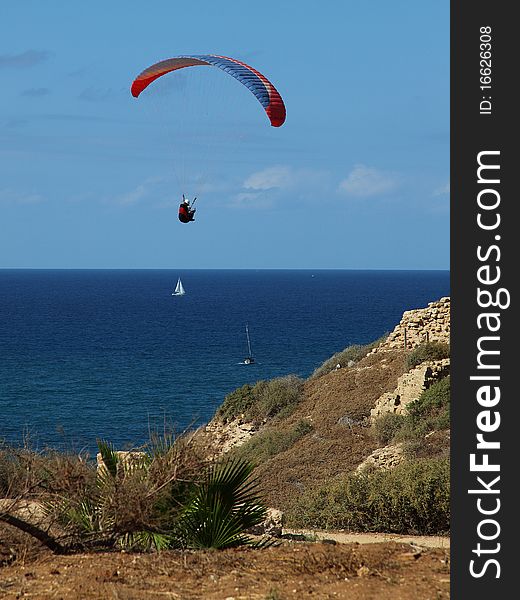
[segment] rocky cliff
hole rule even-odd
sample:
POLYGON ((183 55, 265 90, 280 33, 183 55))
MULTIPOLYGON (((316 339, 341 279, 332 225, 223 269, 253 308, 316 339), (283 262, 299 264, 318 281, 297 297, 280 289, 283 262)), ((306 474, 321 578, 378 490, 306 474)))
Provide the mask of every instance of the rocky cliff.
POLYGON ((446 343, 450 342, 450 297, 444 297, 437 301, 430 302, 427 307, 411 310, 404 312, 401 321, 388 336, 373 352, 383 352, 394 349, 411 349, 423 343, 436 341, 446 343))

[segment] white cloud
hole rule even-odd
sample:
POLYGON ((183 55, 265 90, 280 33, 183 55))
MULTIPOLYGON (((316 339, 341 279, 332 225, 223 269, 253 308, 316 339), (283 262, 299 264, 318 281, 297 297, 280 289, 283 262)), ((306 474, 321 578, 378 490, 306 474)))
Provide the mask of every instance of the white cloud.
POLYGON ((293 184, 294 178, 292 170, 286 166, 273 166, 254 173, 251 175, 244 181, 243 186, 246 189, 261 190, 267 190, 277 188, 285 189, 289 187, 293 184))
POLYGON ((320 188, 326 180, 327 173, 315 169, 303 168, 296 168, 284 165, 276 165, 256 172, 250 175, 243 183, 243 188, 247 190, 256 190, 261 191, 274 190, 303 189, 320 188))
POLYGON ((290 200, 296 200, 300 204, 312 199, 327 186, 328 174, 320 170, 308 168, 298 168, 286 165, 275 165, 252 173, 242 182, 242 190, 234 196, 228 206, 236 208, 249 208, 262 209, 271 207, 278 202, 290 200))
POLYGON ((136 204, 142 200, 148 195, 149 191, 148 187, 143 184, 139 184, 136 188, 117 197, 116 196, 115 203, 123 205, 131 205, 136 204))
POLYGON ((167 206, 171 206, 172 200, 156 202, 163 196, 169 196, 169 191, 172 184, 171 178, 161 175, 150 176, 130 190, 111 198, 107 198, 107 201, 124 206, 134 205, 144 201, 153 200, 155 205, 160 207, 167 206))
POLYGON ((390 173, 378 170, 374 168, 359 164, 354 167, 347 177, 340 182, 339 186, 339 190, 344 193, 351 196, 366 197, 380 195, 391 191, 397 187, 398 183, 396 176, 390 173))

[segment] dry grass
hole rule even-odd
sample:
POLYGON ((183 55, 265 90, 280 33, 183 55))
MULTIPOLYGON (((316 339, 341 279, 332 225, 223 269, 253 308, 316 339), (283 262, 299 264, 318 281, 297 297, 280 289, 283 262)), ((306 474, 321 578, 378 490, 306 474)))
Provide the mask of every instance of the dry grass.
POLYGON ((221 600, 228 597, 256 600, 282 600, 305 598, 364 600, 371 598, 382 600, 429 600, 434 597, 439 600, 449 599, 449 555, 443 550, 416 550, 409 545, 390 542, 364 545, 351 544, 345 545, 285 543, 281 546, 262 550, 233 549, 220 552, 163 552, 159 554, 104 553, 63 557, 48 555, 37 560, 27 560, 4 567, 0 572, 0 595, 3 600, 13 600, 24 597, 46 600, 61 598, 79 598, 86 600, 113 598, 143 599, 166 598, 189 600, 221 600))
POLYGON ((265 426, 263 434, 287 431, 303 420, 312 425, 312 431, 282 451, 259 465, 255 472, 260 477, 268 505, 284 510, 306 489, 315 486, 340 474, 352 471, 374 450, 379 446, 367 427, 370 410, 382 393, 395 389, 398 377, 405 372, 405 353, 400 351, 372 355, 359 362, 355 367, 337 370, 317 378, 306 381, 302 398, 293 413, 287 419, 272 421, 265 426))

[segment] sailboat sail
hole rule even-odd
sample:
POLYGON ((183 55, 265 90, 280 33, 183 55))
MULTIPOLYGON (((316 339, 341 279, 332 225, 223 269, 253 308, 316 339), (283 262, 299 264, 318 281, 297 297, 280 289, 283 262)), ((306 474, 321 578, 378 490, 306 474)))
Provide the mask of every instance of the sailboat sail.
POLYGON ((248 325, 246 323, 246 331, 248 350, 248 354, 247 358, 244 359, 244 363, 242 364, 253 364, 255 361, 252 355, 251 348, 249 333, 248 325))
POLYGON ((184 295, 185 293, 185 291, 182 283, 180 277, 179 277, 175 290, 172 295, 184 295))
POLYGON ((246 325, 246 330, 248 349, 248 354, 250 358, 252 355, 251 351, 251 347, 249 335, 248 325, 246 325))

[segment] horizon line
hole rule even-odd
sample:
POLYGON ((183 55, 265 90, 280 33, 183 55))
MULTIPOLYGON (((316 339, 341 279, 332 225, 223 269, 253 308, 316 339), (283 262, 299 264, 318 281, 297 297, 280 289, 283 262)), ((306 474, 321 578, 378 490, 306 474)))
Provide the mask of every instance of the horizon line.
POLYGON ((450 272, 450 268, 401 268, 389 267, 359 268, 337 267, 251 267, 196 267, 192 268, 162 267, 0 267, 0 271, 13 271, 17 270, 34 271, 175 271, 280 271, 384 271, 435 271, 450 272))

